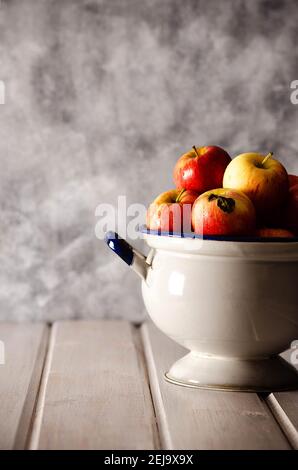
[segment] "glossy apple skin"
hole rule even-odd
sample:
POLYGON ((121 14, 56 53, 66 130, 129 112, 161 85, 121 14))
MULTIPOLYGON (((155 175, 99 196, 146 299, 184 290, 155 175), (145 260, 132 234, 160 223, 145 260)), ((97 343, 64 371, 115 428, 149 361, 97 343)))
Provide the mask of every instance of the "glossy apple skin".
POLYGON ((298 184, 295 184, 297 185, 291 187, 289 191, 288 196, 285 207, 284 214, 284 226, 295 234, 295 236, 298 236, 298 184))
POLYGON ((290 174, 288 176, 289 184, 289 188, 298 184, 298 176, 290 174))
POLYGON ((184 191, 181 195, 181 190, 173 189, 163 193, 157 197, 149 207, 147 211, 146 223, 148 229, 161 232, 175 232, 180 233, 183 231, 191 231, 191 212, 193 203, 198 198, 198 193, 191 191, 184 191), (180 197, 177 203, 177 200, 180 193, 180 197))
POLYGON ((255 234, 256 226, 256 215, 254 206, 248 197, 244 194, 238 191, 220 188, 203 193, 194 203, 192 211, 192 225, 195 233, 207 235, 251 236, 255 234), (220 197, 228 199, 227 207, 222 206, 220 197))
POLYGON ((240 155, 233 159, 226 169, 223 180, 223 188, 230 188, 241 191, 249 197, 255 206, 259 225, 274 226, 278 225, 281 218, 282 207, 286 199, 289 185, 287 172, 281 163, 275 159, 271 157, 262 165, 265 156, 257 153, 246 153, 240 155))
POLYGON ((291 231, 285 229, 279 228, 264 228, 257 229, 256 236, 260 237, 269 238, 273 237, 280 238, 291 238, 295 236, 291 231))
POLYGON ((227 165, 231 162, 231 158, 225 150, 217 146, 206 146, 204 147, 197 147, 198 156, 194 149, 186 153, 179 158, 175 166, 173 174, 174 182, 177 188, 184 188, 188 190, 196 191, 200 194, 210 189, 220 187, 222 186, 223 176, 227 165))

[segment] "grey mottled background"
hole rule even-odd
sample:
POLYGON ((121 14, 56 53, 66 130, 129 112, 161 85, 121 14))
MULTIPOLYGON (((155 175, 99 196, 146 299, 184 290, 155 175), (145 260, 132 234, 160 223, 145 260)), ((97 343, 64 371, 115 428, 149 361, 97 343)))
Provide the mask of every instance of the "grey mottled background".
POLYGON ((232 155, 248 150, 275 151, 291 172, 298 172, 298 107, 290 103, 290 82, 298 78, 298 5, 296 1, 273 1, 123 0, 2 0, 0 34, 0 78, 6 82, 6 104, 0 106, 0 199, 1 203, 0 292, 0 318, 22 320, 110 316, 140 320, 144 314, 138 280, 94 235, 94 208, 101 202, 116 202, 118 194, 126 194, 129 202, 148 202, 159 193, 172 186, 171 177, 172 168, 177 157, 191 146, 211 143, 224 146, 232 155))

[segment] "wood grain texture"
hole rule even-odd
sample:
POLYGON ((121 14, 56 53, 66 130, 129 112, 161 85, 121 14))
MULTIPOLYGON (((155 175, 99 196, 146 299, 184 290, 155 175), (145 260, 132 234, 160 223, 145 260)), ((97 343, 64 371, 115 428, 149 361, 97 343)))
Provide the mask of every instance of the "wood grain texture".
MULTIPOLYGON (((285 392, 272 393, 267 397, 266 401, 275 417, 288 439, 294 449, 298 450, 298 391, 291 391, 285 392)), ((282 355, 282 357, 298 369, 298 362, 297 364, 298 354, 297 349, 285 351, 282 355)))
POLYGON ((66 322, 53 325, 48 358, 43 379, 30 446, 31 449, 129 449, 154 448, 158 445, 155 418, 147 380, 142 360, 142 354, 138 354, 139 345, 135 338, 136 333, 133 327, 126 322, 116 321, 100 322, 66 322))
POLYGON ((168 449, 290 449, 289 443, 265 404, 256 394, 250 393, 228 392, 211 391, 186 388, 167 383, 164 379, 163 374, 173 362, 187 352, 159 332, 155 326, 149 323, 142 326, 142 334, 149 371, 151 387, 161 438, 162 447, 168 449))
POLYGON ((4 342, 5 352, 5 364, 0 365, 0 449, 22 449, 26 446, 31 424, 33 411, 36 401, 46 351, 48 332, 47 326, 39 324, 12 324, 0 323, 0 341, 4 342))

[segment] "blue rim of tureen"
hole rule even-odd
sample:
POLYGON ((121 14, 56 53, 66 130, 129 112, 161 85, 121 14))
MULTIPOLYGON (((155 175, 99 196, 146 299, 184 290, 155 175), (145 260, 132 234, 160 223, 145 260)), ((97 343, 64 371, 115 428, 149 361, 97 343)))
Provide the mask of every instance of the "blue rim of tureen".
POLYGON ((198 239, 208 240, 225 241, 249 242, 270 243, 276 242, 283 243, 289 243, 298 242, 298 237, 267 237, 245 236, 235 236, 213 235, 204 235, 196 234, 193 232, 184 233, 176 232, 167 232, 155 230, 150 230, 144 225, 139 228, 141 233, 145 234, 150 235, 181 238, 198 239))

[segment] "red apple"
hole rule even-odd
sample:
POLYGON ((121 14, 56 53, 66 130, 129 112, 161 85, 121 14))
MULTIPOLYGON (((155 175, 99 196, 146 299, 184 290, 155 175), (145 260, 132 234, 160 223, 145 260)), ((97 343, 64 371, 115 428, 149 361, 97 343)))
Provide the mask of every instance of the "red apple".
POLYGON ((259 237, 269 238, 273 237, 280 238, 290 238, 295 236, 293 233, 285 229, 277 228, 264 228, 266 227, 258 229, 256 235, 259 237))
POLYGON ((216 146, 195 147, 195 145, 192 150, 186 153, 179 158, 175 166, 173 176, 175 184, 177 188, 183 188, 201 193, 213 188, 221 187, 224 173, 227 166, 230 163, 231 159, 227 152, 221 148, 216 146))
POLYGON ((254 206, 248 197, 244 194, 238 191, 220 188, 203 193, 194 203, 192 211, 192 223, 195 233, 206 235, 250 235, 254 234, 256 227, 256 215, 254 206))
POLYGON ((298 184, 295 184, 297 185, 291 187, 289 191, 288 196, 285 207, 284 218, 284 223, 285 227, 291 231, 297 236, 298 236, 298 184))
POLYGON ((254 204, 256 209, 259 225, 276 225, 281 214, 281 210, 287 196, 288 190, 288 176, 286 170, 280 162, 273 158, 271 153, 266 156, 256 153, 246 153, 240 155, 233 159, 226 169, 223 180, 223 184, 224 188, 230 188, 241 191, 249 197, 254 204))
POLYGON ((289 184, 289 188, 298 184, 298 176, 290 174, 288 176, 289 184))
POLYGON ((172 189, 163 193, 157 197, 149 207, 147 211, 147 227, 152 230, 181 233, 182 231, 187 232, 191 232, 191 212, 192 206, 198 195, 197 193, 192 191, 172 189))

